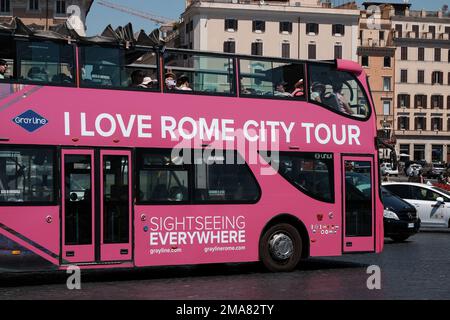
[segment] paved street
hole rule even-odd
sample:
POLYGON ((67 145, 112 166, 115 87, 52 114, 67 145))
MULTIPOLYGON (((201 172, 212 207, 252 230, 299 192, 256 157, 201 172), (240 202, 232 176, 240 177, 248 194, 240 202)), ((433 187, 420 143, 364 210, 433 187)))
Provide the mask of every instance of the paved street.
POLYGON ((82 290, 69 291, 65 285, 66 274, 19 276, 0 276, 0 299, 182 299, 223 299, 227 300, 256 299, 280 300, 301 299, 450 299, 450 232, 446 229, 439 232, 422 232, 405 243, 396 244, 386 239, 385 251, 380 255, 352 255, 336 258, 307 259, 294 273, 280 274, 267 273, 257 264, 238 264, 210 266, 157 268, 135 271, 94 272, 82 274, 82 290), (368 290, 366 286, 368 276, 366 272, 368 265, 379 265, 382 273, 381 290, 368 290))

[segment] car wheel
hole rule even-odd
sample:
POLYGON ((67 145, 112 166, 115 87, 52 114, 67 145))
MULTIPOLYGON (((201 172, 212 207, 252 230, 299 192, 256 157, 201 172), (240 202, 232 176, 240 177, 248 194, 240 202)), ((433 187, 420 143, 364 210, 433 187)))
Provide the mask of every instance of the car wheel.
POLYGON ((272 272, 289 272, 294 270, 297 266, 301 258, 302 252, 302 240, 300 234, 296 228, 289 224, 285 223, 280 223, 269 228, 263 235, 260 240, 259 250, 260 252, 260 258, 265 267, 272 272))
POLYGON ((406 241, 409 237, 410 236, 402 235, 401 236, 399 235, 397 236, 392 236, 391 239, 395 242, 402 242, 406 241))

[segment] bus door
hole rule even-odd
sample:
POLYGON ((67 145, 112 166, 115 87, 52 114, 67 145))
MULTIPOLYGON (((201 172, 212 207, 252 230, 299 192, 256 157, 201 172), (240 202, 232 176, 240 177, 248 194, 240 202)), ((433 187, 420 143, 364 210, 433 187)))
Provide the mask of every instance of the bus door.
POLYGON ((64 186, 62 193, 62 258, 64 263, 100 263, 105 262, 128 261, 132 259, 131 240, 131 176, 130 172, 131 160, 131 151, 103 150, 71 150, 62 150, 62 186, 64 186))
POLYGON ((371 252, 375 250, 375 202, 374 165, 373 156, 362 157, 342 156, 343 188, 343 224, 344 228, 343 237, 343 252, 371 252))

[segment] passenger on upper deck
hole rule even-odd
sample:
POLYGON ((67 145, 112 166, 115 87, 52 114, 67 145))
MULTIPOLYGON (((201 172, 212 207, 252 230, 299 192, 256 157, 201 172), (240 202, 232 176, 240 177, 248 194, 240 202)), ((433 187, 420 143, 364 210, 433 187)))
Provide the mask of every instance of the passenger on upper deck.
POLYGON ((192 91, 192 89, 190 87, 189 79, 188 76, 184 75, 183 75, 178 79, 177 86, 177 90, 188 91, 192 91))
POLYGON ((174 90, 176 87, 177 82, 176 81, 176 75, 171 72, 167 72, 165 75, 165 85, 167 90, 174 90))
POLYGON ((8 67, 7 61, 3 59, 0 59, 0 79, 5 79, 5 75, 8 67))
POLYGON ((342 93, 343 83, 339 81, 337 81, 332 84, 333 88, 333 93, 336 97, 338 103, 339 111, 340 111, 351 115, 355 113, 352 111, 348 102, 344 95, 342 93))
POLYGON ((311 100, 313 100, 317 102, 322 103, 322 97, 326 90, 325 85, 319 82, 314 82, 312 85, 311 100))
POLYGON ((141 70, 136 70, 132 72, 131 77, 131 82, 130 87, 137 88, 146 88, 148 87, 144 84, 143 83, 145 76, 144 72, 141 70))
POLYGON ((304 81, 305 80, 301 79, 294 85, 295 89, 292 93, 292 96, 295 97, 303 97, 304 95, 304 81))
POLYGON ((274 96, 281 97, 292 97, 292 95, 288 92, 286 92, 285 87, 287 84, 286 82, 282 81, 280 82, 278 82, 275 87, 274 96))

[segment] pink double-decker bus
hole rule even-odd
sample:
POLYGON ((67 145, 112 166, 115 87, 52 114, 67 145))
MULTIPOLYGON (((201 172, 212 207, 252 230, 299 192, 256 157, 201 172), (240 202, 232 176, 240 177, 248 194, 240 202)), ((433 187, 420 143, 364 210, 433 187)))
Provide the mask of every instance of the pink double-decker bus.
POLYGON ((365 73, 357 63, 342 60, 319 62, 161 48, 102 37, 69 39, 59 34, 23 33, 1 30, 0 39, 0 271, 59 270, 75 265, 85 268, 133 268, 137 267, 261 261, 270 271, 291 271, 305 258, 343 255, 349 253, 380 253, 383 247, 383 206, 380 199, 375 113, 365 73))

